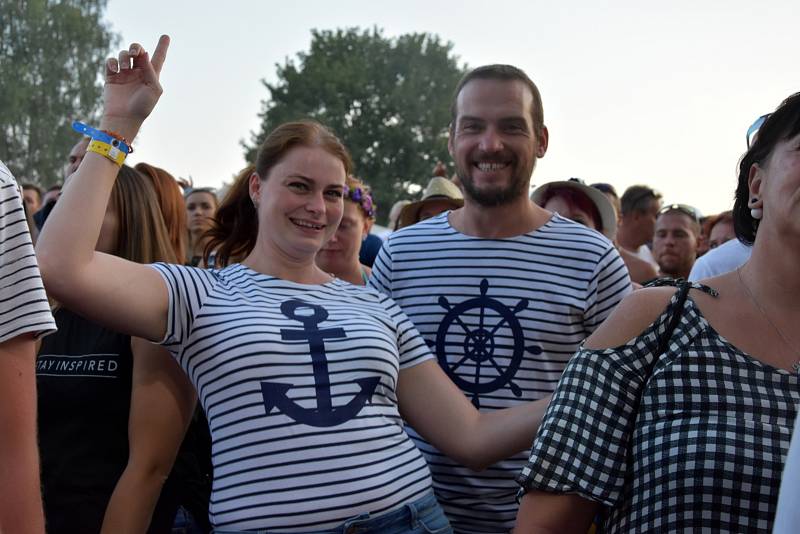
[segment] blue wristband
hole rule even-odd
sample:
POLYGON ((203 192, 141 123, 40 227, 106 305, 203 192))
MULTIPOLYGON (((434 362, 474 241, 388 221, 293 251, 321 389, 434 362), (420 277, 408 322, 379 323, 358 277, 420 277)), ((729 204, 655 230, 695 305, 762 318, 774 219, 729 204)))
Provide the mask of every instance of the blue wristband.
POLYGON ((118 149, 127 155, 131 152, 131 148, 122 140, 114 137, 106 133, 78 121, 74 121, 72 125, 72 129, 95 140, 108 144, 118 149))

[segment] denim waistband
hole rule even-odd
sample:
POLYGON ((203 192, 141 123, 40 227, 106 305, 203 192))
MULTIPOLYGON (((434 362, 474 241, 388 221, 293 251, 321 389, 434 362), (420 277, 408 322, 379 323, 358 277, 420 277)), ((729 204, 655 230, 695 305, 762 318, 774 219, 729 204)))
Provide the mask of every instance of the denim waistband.
MULTIPOLYGON (((425 514, 437 511, 442 514, 439 504, 432 492, 417 500, 407 504, 393 511, 374 517, 368 513, 364 513, 349 519, 335 527, 323 530, 308 531, 304 534, 382 534, 388 532, 403 532, 403 526, 407 532, 418 528, 419 518, 425 514)), ((282 531, 269 529, 250 530, 246 531, 214 528, 213 534, 286 534, 282 531)), ((443 531, 449 532, 451 530, 447 529, 443 531)))

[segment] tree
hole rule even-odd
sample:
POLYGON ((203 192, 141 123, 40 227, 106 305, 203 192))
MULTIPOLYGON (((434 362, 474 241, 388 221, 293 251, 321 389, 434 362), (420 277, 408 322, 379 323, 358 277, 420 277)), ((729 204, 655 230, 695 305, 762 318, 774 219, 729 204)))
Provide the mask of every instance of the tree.
POLYGON ((365 30, 351 28, 325 31, 313 30, 309 53, 299 52, 295 61, 287 59, 284 65, 276 65, 278 82, 273 84, 262 81, 270 93, 263 105, 261 130, 252 136, 252 144, 245 147, 247 161, 254 161, 258 146, 270 131, 283 122, 305 118, 317 120, 332 129, 351 151, 355 164, 355 174, 372 186, 380 220, 384 221, 394 200, 408 197, 413 184, 423 185, 430 179, 433 167, 438 160, 448 161, 447 140, 450 101, 454 88, 466 67, 459 67, 450 43, 443 43, 438 36, 424 33, 405 34, 393 39, 384 37, 380 29, 365 30))
POLYGON ((80 137, 71 129, 72 120, 96 121, 101 104, 103 62, 118 39, 101 19, 108 0, 0 0, 0 157, 21 181, 30 181, 45 186, 61 181, 62 169, 70 149, 80 137))

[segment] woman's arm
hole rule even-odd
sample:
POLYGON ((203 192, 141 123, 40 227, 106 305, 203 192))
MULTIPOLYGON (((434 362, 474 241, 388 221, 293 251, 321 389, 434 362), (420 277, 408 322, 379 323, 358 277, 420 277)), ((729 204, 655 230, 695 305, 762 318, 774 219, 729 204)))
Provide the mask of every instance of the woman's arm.
MULTIPOLYGON (((70 178, 39 237, 36 249, 41 273, 50 295, 71 309, 112 329, 151 339, 160 339, 165 332, 168 300, 166 287, 159 274, 152 269, 114 256, 96 252, 95 248, 110 195, 119 167, 104 156, 91 152, 86 155, 76 173, 70 178)), ((119 59, 108 59, 105 70, 104 111, 99 129, 112 131, 132 142, 145 118, 150 114, 160 95, 159 74, 164 61, 169 43, 168 37, 162 35, 151 61, 140 45, 134 44, 127 50, 120 53, 119 59)))
POLYGON ((39 462, 36 435, 36 392, 34 334, 24 334, 0 343, 0 532, 17 533, 44 533, 44 525, 39 474, 39 462))
POLYGON ((166 350, 139 338, 132 338, 133 368, 131 403, 129 422, 129 458, 128 463, 114 490, 105 514, 102 533, 141 533, 147 530, 164 482, 171 471, 176 456, 191 419, 196 401, 195 391, 186 375, 166 350))
MULTIPOLYGON (((601 504, 573 493, 556 493, 537 489, 535 485, 528 490, 521 502, 514 534, 586 533, 601 504)), ((671 287, 645 288, 630 294, 623 300, 606 320, 584 343, 584 348, 591 350, 619 347, 628 344, 652 324, 664 310, 675 290, 671 287)), ((536 467, 562 459, 564 476, 556 484, 569 486, 574 482, 574 470, 577 463, 574 454, 578 447, 590 448, 597 442, 595 452, 598 456, 595 462, 603 465, 603 460, 609 453, 609 441, 605 438, 595 437, 591 434, 594 424, 587 422, 588 429, 582 434, 583 442, 561 448, 567 441, 570 432, 553 442, 539 445, 542 449, 551 451, 534 465, 528 465, 533 475, 538 475, 538 485, 542 484, 542 478, 549 477, 536 467)), ((548 415, 547 425, 554 419, 564 415, 558 410, 568 404, 573 413, 572 417, 583 418, 586 422, 593 417, 582 411, 581 403, 576 399, 579 395, 572 390, 569 396, 564 396, 560 382, 556 391, 553 408, 557 411, 548 415)), ((617 421, 627 420, 632 414, 609 404, 605 407, 612 412, 617 421)), ((592 399, 592 387, 598 387, 602 380, 598 375, 596 384, 584 384, 584 390, 592 399)), ((618 478, 617 474, 603 471, 610 480, 618 478)), ((597 393, 597 402, 602 403, 601 393, 597 393)), ((614 429, 606 429, 606 434, 612 434, 614 429)), ((554 432, 548 432, 547 436, 552 439, 554 432)), ((633 383, 622 382, 633 388, 633 383)), ((537 455, 536 445, 532 454, 537 455)), ((587 487, 585 479, 582 487, 587 487)))
POLYGON ((530 447, 548 404, 549 397, 510 408, 491 412, 479 412, 448 377, 434 360, 428 360, 420 364, 401 370, 397 390, 398 399, 401 415, 417 432, 450 457, 474 470, 481 470, 500 460, 511 456, 530 447))

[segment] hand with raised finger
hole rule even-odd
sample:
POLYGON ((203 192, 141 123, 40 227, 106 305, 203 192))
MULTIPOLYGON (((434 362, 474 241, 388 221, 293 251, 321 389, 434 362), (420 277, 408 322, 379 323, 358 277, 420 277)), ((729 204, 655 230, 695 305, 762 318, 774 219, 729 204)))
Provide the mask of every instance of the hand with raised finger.
POLYGON ((159 82, 159 76, 165 60, 170 41, 168 35, 162 35, 153 54, 152 60, 140 44, 134 43, 126 50, 121 51, 117 58, 108 58, 105 66, 104 111, 100 128, 114 131, 125 137, 128 141, 132 141, 142 123, 149 115, 155 106, 162 92, 162 88, 159 82))

